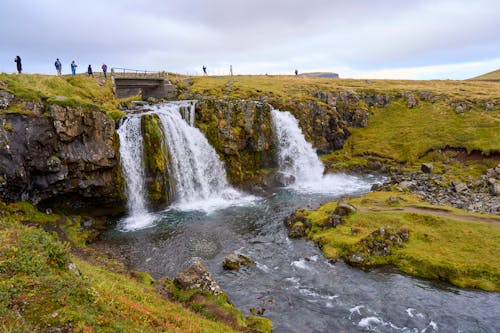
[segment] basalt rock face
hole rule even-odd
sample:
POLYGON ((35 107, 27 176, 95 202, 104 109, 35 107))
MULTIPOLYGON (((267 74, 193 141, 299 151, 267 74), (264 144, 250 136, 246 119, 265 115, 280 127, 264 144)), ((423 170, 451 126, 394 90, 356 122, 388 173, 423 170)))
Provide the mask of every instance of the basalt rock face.
POLYGON ((257 101, 237 100, 202 99, 196 105, 195 125, 206 135, 207 139, 217 152, 226 165, 229 180, 235 184, 241 184, 260 177, 261 169, 276 167, 276 146, 273 134, 270 112, 272 108, 269 104, 257 101))
POLYGON ((27 200, 35 204, 44 204, 51 205, 63 203, 69 208, 76 209, 97 206, 103 208, 107 206, 120 209, 122 205, 120 174, 117 170, 117 140, 114 121, 99 111, 91 111, 78 107, 65 107, 52 105, 46 106, 44 115, 36 114, 0 114, 0 178, 0 200, 7 201, 27 200))

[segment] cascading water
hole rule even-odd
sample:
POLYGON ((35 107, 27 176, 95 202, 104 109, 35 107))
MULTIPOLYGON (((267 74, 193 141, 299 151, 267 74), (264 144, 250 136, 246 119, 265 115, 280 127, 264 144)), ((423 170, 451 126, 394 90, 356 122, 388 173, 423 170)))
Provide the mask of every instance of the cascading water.
POLYGON ((175 199, 174 206, 180 209, 189 209, 209 211, 213 209, 249 201, 254 197, 246 196, 232 188, 227 182, 224 165, 213 148, 200 130, 190 125, 194 120, 194 104, 174 103, 167 103, 156 107, 155 113, 159 115, 164 131, 171 162, 171 177, 174 181, 174 193, 175 199), (189 114, 181 114, 181 110, 186 111, 189 107, 189 114))
POLYGON ((278 163, 281 172, 294 176, 295 182, 291 188, 306 192, 317 193, 334 193, 341 192, 346 194, 353 193, 360 190, 369 190, 371 185, 364 181, 358 177, 341 174, 329 174, 323 175, 324 171, 324 165, 320 160, 311 144, 307 142, 300 128, 297 120, 291 113, 281 111, 274 109, 271 113, 278 149, 278 163))
POLYGON ((306 141, 299 126, 296 118, 289 112, 284 112, 274 109, 271 113, 273 121, 279 149, 278 163, 281 171, 293 175, 297 183, 314 181, 318 181, 322 178, 324 170, 324 165, 319 159, 315 151, 310 143, 306 141))
POLYGON ((123 229, 135 229, 142 228, 150 224, 153 219, 152 215, 148 214, 146 207, 145 175, 143 165, 143 139, 141 131, 141 117, 133 114, 122 119, 118 132, 120 142, 120 146, 119 150, 121 158, 121 164, 126 183, 126 191, 128 214, 130 215, 122 221, 123 229))

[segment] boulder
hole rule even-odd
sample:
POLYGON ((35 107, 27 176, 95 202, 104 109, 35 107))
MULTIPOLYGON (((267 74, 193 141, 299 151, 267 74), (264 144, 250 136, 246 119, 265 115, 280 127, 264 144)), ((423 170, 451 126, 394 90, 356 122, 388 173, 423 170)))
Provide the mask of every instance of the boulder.
POLYGON ((335 215, 342 216, 346 216, 357 211, 357 210, 354 206, 342 201, 340 201, 337 203, 337 207, 335 209, 333 214, 335 215))
POLYGON ((326 222, 324 226, 324 228, 331 228, 331 227, 335 228, 339 225, 345 224, 345 222, 340 215, 333 214, 326 222))
POLYGON ((14 95, 6 91, 2 90, 0 90, 0 109, 7 109, 14 98, 14 95))
POLYGON ((496 105, 492 102, 486 102, 484 103, 483 104, 484 108, 485 106, 486 111, 493 111, 495 106, 496 105))
POLYGON ((311 227, 311 223, 304 215, 304 210, 298 210, 286 218, 284 222, 289 231, 287 235, 291 238, 301 238, 306 236, 308 231, 311 227))
POLYGON ((406 99, 407 105, 408 108, 412 108, 416 106, 417 105, 417 101, 413 94, 410 92, 406 92, 401 95, 406 99))
POLYGON ((500 195, 500 181, 497 180, 493 178, 489 178, 488 180, 488 184, 489 190, 491 195, 498 196, 500 195))
POLYGON ((222 265, 225 270, 238 270, 243 266, 249 267, 255 264, 255 262, 249 258, 243 255, 234 253, 225 257, 223 261, 222 265))
POLYGON ((276 182, 279 186, 285 187, 295 182, 296 179, 294 175, 282 172, 277 172, 274 177, 276 182))
POLYGON ((433 169, 433 165, 430 163, 423 163, 421 166, 421 168, 422 172, 427 173, 431 173, 433 169))
POLYGON ((454 188, 455 192, 460 193, 465 192, 468 188, 467 184, 463 183, 456 183, 455 185, 454 183, 454 188))
POLYGON ((174 284, 179 288, 186 290, 199 289, 210 293, 215 296, 222 294, 223 292, 222 288, 219 286, 212 276, 208 269, 201 261, 196 261, 192 266, 187 269, 180 272, 174 280, 174 284))

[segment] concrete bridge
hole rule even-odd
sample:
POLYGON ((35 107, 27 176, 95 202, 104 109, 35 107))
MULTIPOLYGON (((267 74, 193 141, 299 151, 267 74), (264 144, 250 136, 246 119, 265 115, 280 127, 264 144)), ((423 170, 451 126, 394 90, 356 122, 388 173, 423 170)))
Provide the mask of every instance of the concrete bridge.
POLYGON ((141 94, 143 99, 146 99, 151 97, 159 99, 172 98, 176 96, 176 89, 174 85, 172 85, 168 79, 168 73, 164 72, 156 72, 135 70, 119 68, 111 68, 111 77, 114 87, 114 91, 117 98, 125 98, 141 94))

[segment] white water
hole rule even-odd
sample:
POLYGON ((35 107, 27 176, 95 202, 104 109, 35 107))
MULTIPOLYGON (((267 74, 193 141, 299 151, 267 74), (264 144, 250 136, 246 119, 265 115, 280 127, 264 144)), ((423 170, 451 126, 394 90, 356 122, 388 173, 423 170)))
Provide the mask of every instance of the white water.
POLYGON ((153 216, 147 212, 146 204, 145 177, 143 163, 143 139, 141 131, 141 120, 140 116, 133 115, 123 118, 121 125, 117 131, 120 139, 120 146, 119 150, 121 158, 121 164, 126 183, 126 191, 128 215, 122 222, 123 229, 128 230, 143 228, 150 225, 153 221, 153 216))
POLYGON ((272 120, 278 147, 278 163, 280 171, 284 173, 293 175, 295 178, 295 183, 289 186, 301 192, 314 193, 334 194, 340 192, 347 195, 362 190, 369 190, 371 185, 365 181, 358 177, 342 174, 329 174, 323 175, 325 167, 318 157, 316 151, 309 142, 307 142, 300 128, 297 120, 291 113, 280 111, 275 109, 271 111, 272 120))
POLYGON ((188 123, 194 122, 194 104, 176 103, 166 103, 155 107, 154 113, 158 114, 164 129, 165 137, 170 157, 171 171, 171 178, 174 182, 174 203, 171 207, 182 210, 201 210, 207 212, 227 207, 252 202, 255 197, 245 195, 231 187, 227 181, 225 167, 214 149, 209 143, 202 132, 188 123), (182 116, 181 109, 185 110, 189 107, 189 120, 187 115, 182 116))

